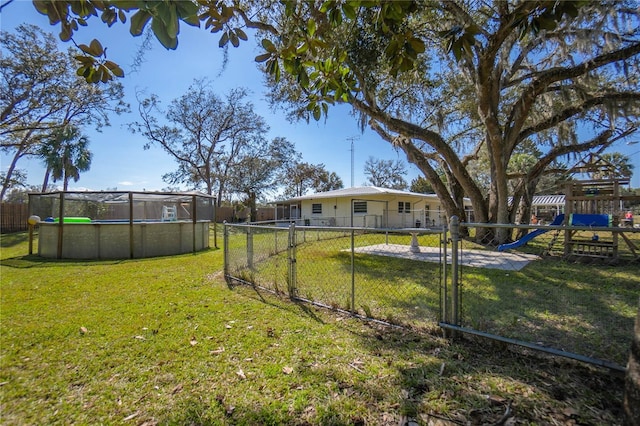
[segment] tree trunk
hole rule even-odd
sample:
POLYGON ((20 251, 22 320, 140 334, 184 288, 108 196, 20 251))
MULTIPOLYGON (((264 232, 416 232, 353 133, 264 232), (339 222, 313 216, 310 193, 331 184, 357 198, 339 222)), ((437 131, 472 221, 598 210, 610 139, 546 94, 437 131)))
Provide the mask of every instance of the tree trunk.
POLYGON ((50 175, 51 170, 48 166, 45 172, 42 187, 41 192, 43 192, 43 193, 47 191, 48 183, 50 175))
POLYGON ((640 302, 639 307, 635 322, 634 334, 631 347, 631 351, 627 367, 625 383, 625 392, 623 405, 625 416, 624 426, 636 426, 640 425, 640 302))
MULTIPOLYGON (((531 217, 532 211, 531 212, 533 199, 539 179, 531 178, 522 183, 523 193, 518 194, 518 197, 514 194, 514 203, 515 203, 516 198, 519 198, 518 204, 514 204, 513 207, 515 211, 515 221, 524 224, 529 223, 531 217)), ((525 236, 530 231, 526 229, 519 229, 515 239, 519 239, 525 236)))
POLYGON ((5 178, 0 195, 0 200, 3 200, 10 183, 12 175, 18 160, 22 155, 22 154, 19 150, 14 156, 14 157, 6 173, 5 178))
POLYGON ((248 199, 250 210, 250 222, 256 222, 257 220, 257 210, 256 203, 257 197, 255 192, 250 192, 249 195, 249 199, 248 199))
POLYGON ((217 207, 221 207, 222 203, 222 190, 223 192, 222 184, 220 184, 218 188, 217 194, 216 205, 217 207))
MULTIPOLYGON (((506 168, 501 155, 493 154, 500 158, 496 160, 497 165, 496 174, 497 186, 496 184, 497 212, 495 219, 495 223, 500 224, 505 224, 509 223, 508 198, 509 193, 508 190, 506 168)), ((504 243, 509 240, 510 230, 506 228, 497 228, 496 231, 495 242, 498 244, 504 243)))
POLYGON ((22 138, 19 145, 16 148, 16 152, 9 167, 5 176, 5 180, 3 184, 2 190, 0 192, 0 200, 3 200, 6 192, 8 188, 14 170, 19 159, 26 155, 29 150, 28 142, 31 136, 34 131, 29 129, 22 138))

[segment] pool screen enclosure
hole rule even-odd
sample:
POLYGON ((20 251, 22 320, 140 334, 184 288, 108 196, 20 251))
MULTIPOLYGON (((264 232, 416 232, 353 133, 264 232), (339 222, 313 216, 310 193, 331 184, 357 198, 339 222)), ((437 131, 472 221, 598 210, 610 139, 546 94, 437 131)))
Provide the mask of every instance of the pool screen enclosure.
POLYGON ((39 217, 38 252, 41 257, 80 259, 115 259, 151 257, 195 252, 209 247, 209 225, 215 218, 215 198, 199 192, 126 192, 122 191, 78 192, 29 193, 29 207, 30 215, 39 217))

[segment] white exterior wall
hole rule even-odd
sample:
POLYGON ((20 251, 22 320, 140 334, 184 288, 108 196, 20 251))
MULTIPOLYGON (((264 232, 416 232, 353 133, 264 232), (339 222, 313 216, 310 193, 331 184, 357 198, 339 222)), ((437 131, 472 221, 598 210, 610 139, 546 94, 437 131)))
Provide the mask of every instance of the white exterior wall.
MULTIPOLYGON (((353 226, 359 227, 380 228, 384 227, 395 228, 412 228, 416 226, 419 219, 420 227, 441 226, 446 220, 446 216, 438 199, 427 200, 409 196, 370 196, 365 199, 353 199, 357 201, 367 201, 367 213, 353 213, 353 226), (409 203, 411 211, 399 213, 398 208, 398 202, 409 203)), ((304 224, 315 226, 351 226, 351 214, 352 198, 318 198, 317 199, 301 200, 301 218, 304 224), (322 204, 322 213, 312 213, 313 204, 322 204)))

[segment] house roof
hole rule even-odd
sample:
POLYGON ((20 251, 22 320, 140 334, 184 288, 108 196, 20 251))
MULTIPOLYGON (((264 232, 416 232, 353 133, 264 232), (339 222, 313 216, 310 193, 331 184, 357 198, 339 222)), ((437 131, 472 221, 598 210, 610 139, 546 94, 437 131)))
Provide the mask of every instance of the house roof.
POLYGON ((315 200, 321 198, 354 198, 376 195, 399 195, 412 197, 429 198, 437 199, 439 197, 435 194, 422 194, 415 192, 401 191, 397 189, 381 188, 377 186, 354 186, 356 187, 337 189, 332 191, 320 192, 313 194, 305 195, 278 201, 279 203, 307 200, 315 200))
POLYGON ((425 194, 392 189, 372 186, 363 186, 359 187, 352 187, 306 195, 301 196, 279 201, 279 203, 285 203, 324 198, 354 198, 378 195, 389 195, 408 196, 424 198, 431 198, 436 199, 438 198, 436 194, 425 194))

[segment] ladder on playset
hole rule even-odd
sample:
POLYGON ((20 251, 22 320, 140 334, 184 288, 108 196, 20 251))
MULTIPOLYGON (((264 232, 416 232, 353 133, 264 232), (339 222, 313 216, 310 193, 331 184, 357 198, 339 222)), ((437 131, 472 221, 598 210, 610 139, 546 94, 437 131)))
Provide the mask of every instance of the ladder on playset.
POLYGON ((561 230, 557 229, 559 230, 555 230, 552 236, 552 238, 548 245, 547 249, 543 252, 545 256, 546 255, 550 255, 551 253, 551 251, 556 242, 559 237, 561 230))

